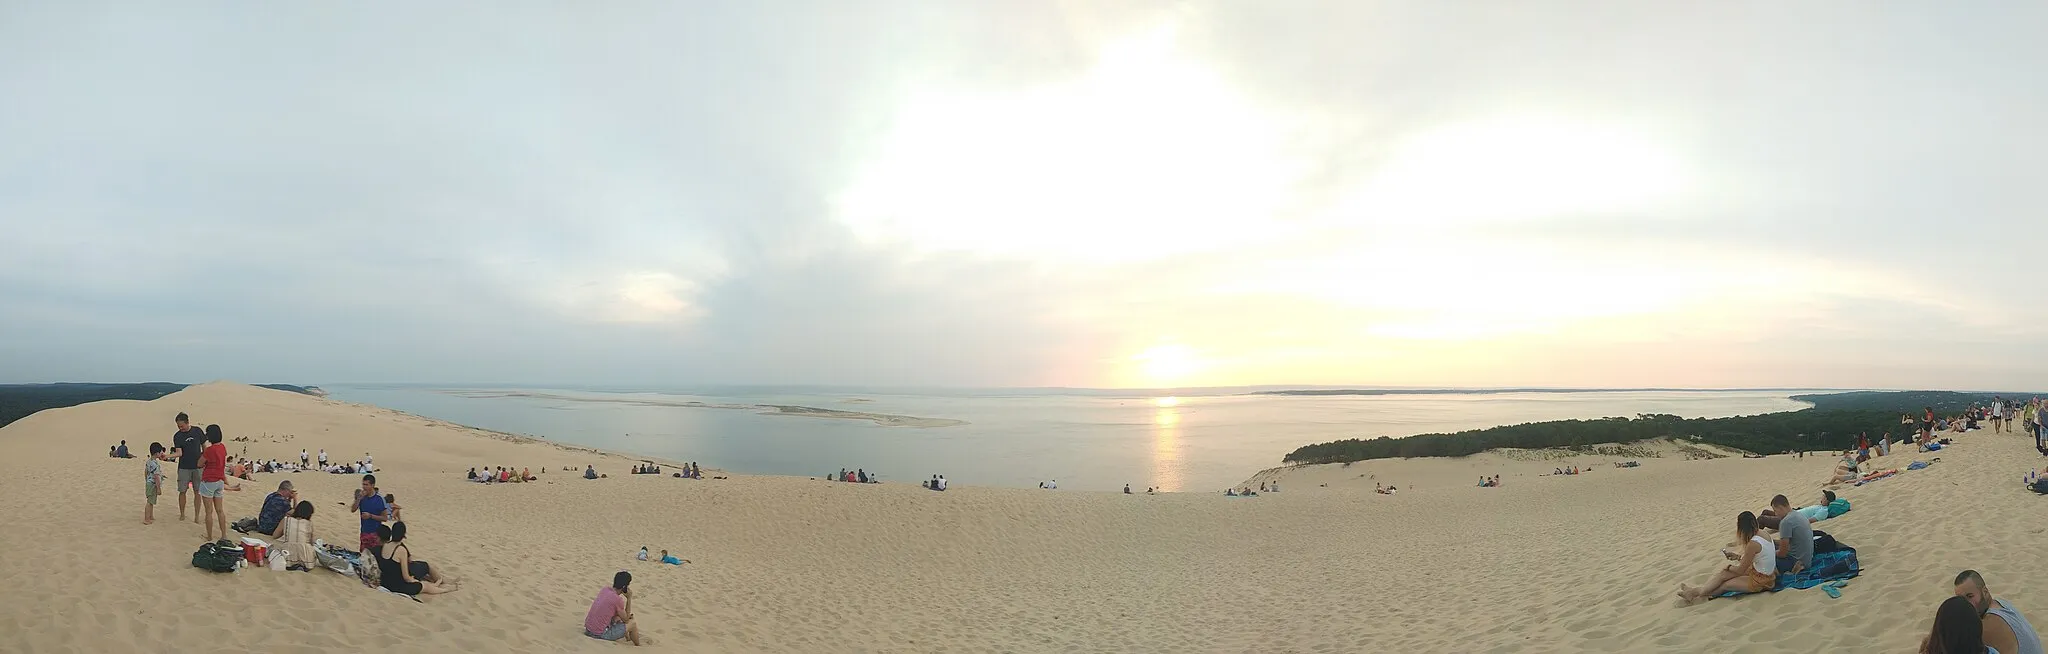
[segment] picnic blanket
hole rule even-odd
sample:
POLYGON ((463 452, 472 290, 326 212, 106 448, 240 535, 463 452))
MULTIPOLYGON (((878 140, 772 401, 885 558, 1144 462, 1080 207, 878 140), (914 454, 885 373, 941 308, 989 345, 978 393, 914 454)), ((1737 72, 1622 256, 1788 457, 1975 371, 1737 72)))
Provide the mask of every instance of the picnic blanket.
MULTIPOLYGON (((1860 574, 1860 566, 1854 548, 1844 546, 1837 550, 1815 554, 1811 566, 1802 572, 1777 575, 1775 587, 1769 592, 1775 592, 1788 589, 1808 589, 1830 581, 1854 578, 1860 574)), ((1728 597, 1740 595, 1745 593, 1727 592, 1716 597, 1728 597)))

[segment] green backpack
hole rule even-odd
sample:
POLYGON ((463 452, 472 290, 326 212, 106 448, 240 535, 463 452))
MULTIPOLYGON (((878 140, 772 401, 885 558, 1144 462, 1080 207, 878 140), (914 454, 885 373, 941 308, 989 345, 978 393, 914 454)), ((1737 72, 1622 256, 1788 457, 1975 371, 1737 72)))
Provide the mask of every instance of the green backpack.
POLYGON ((217 543, 211 542, 202 545, 192 556, 191 563, 195 567, 216 572, 233 572, 242 559, 241 548, 226 541, 221 541, 217 543))

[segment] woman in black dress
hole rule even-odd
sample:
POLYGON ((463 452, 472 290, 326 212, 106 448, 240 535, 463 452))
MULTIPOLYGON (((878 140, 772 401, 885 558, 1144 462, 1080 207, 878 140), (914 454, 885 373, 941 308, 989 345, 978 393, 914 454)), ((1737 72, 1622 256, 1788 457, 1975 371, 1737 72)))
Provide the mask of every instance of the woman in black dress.
POLYGON ((404 522, 395 522, 387 526, 378 526, 379 536, 383 543, 377 550, 374 556, 378 564, 381 586, 390 591, 407 595, 440 594, 457 590, 452 580, 444 577, 427 562, 413 560, 409 547, 404 541, 407 529, 404 522))

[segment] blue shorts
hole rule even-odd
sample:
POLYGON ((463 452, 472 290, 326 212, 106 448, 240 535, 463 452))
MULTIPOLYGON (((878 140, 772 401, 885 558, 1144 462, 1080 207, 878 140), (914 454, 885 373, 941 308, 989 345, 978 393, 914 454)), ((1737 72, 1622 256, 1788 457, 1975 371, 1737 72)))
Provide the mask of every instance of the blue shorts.
POLYGON ((224 481, 199 481, 197 487, 197 495, 203 498, 220 498, 223 492, 225 483, 224 481))
POLYGON ((622 639, 626 636, 628 628, 626 624, 620 623, 613 623, 603 633, 593 633, 586 630, 586 635, 593 638, 611 641, 616 641, 622 639))

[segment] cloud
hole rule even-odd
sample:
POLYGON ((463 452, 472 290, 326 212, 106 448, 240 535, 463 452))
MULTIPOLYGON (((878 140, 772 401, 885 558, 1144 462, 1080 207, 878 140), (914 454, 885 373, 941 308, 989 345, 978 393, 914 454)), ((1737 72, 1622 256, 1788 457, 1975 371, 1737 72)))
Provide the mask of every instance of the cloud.
POLYGON ((463 4, 413 8, 403 19, 312 6, 139 8, 43 3, 0 8, 0 228, 0 381, 118 379, 676 384, 1099 385, 1258 384, 2021 386, 2047 344, 2048 305, 2038 301, 2041 199, 2029 175, 2048 164, 2048 143, 2028 125, 2048 96, 2021 68, 2048 53, 2028 31, 2044 10, 1923 7, 1879 14, 1845 2, 1779 7, 1454 3, 917 3, 689 6, 628 2, 570 9, 463 4))

